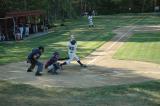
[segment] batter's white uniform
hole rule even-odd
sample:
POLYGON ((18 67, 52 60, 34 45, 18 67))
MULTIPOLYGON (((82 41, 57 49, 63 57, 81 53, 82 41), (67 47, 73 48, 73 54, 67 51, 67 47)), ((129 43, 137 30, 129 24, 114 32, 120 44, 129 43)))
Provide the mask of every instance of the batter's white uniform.
POLYGON ((80 60, 78 56, 76 54, 77 44, 73 45, 72 45, 70 41, 68 44, 68 54, 69 58, 66 62, 67 64, 71 64, 70 63, 73 59, 77 59, 75 60, 78 61, 80 60))

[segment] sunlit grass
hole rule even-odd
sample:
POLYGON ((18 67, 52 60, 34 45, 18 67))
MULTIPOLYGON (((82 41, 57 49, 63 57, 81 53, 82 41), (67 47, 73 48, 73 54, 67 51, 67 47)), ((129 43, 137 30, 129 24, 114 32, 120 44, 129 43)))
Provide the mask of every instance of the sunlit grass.
POLYGON ((50 57, 53 52, 56 51, 60 52, 61 57, 63 58, 67 57, 67 48, 66 48, 69 37, 71 33, 74 34, 78 42, 78 50, 77 52, 80 57, 84 57, 88 55, 103 44, 104 43, 109 40, 115 35, 112 31, 114 29, 120 26, 131 24, 133 21, 137 20, 142 17, 141 16, 133 17, 128 17, 118 16, 120 17, 114 16, 98 16, 94 18, 94 22, 96 26, 95 28, 88 28, 88 24, 87 17, 84 17, 80 19, 74 20, 67 20, 65 24, 65 26, 61 27, 59 26, 54 29, 55 31, 56 32, 39 37, 38 37, 28 40, 26 40, 18 42, 4 43, 0 43, 0 64, 4 64, 8 63, 21 61, 25 61, 28 54, 32 49, 33 48, 40 46, 38 45, 42 45, 45 47, 45 51, 43 55, 42 54, 42 59, 46 59, 50 57))
POLYGON ((114 56, 114 58, 119 59, 132 60, 136 60, 143 61, 152 62, 160 64, 160 33, 139 33, 141 34, 136 34, 132 35, 124 45, 118 50, 114 56))
POLYGON ((0 43, 0 64, 4 64, 13 62, 24 61, 26 58, 28 54, 32 49, 33 48, 40 46, 38 45, 42 45, 45 47, 45 51, 43 55, 42 56, 43 60, 49 58, 52 53, 52 52, 56 51, 60 52, 61 57, 63 58, 67 57, 67 47, 66 49, 67 42, 71 33, 74 34, 78 42, 78 54, 81 58, 86 56, 88 55, 107 41, 111 39, 115 34, 112 31, 117 28, 128 25, 137 24, 148 24, 148 20, 150 20, 160 22, 157 16, 149 16, 145 17, 142 15, 136 15, 138 16, 132 15, 109 15, 107 16, 98 16, 94 17, 94 23, 96 27, 94 28, 88 28, 88 24, 87 17, 83 17, 79 19, 73 20, 68 20, 65 22, 65 26, 58 26, 54 28, 55 32, 53 33, 31 39, 18 42, 4 43, 0 43), (140 22, 136 23, 138 19, 142 19, 140 22))
POLYGON ((160 20, 159 16, 151 15, 147 15, 146 18, 141 21, 142 22, 136 23, 139 25, 159 25, 160 24, 160 20))
MULTIPOLYGON (((4 81, 0 81, 0 106, 160 106, 160 81, 153 81, 144 83, 136 84, 109 86, 90 88, 46 88, 38 88, 30 85, 22 84, 14 84, 4 81)), ((19 42, 7 43, 0 43, 0 64, 5 64, 11 62, 24 61, 28 53, 35 47, 41 45, 45 45, 45 52, 41 58, 46 59, 51 55, 53 51, 59 51, 62 57, 67 57, 67 50, 66 46, 71 32, 75 35, 78 42, 78 49, 77 53, 80 57, 84 57, 88 55, 107 41, 111 39, 115 34, 111 31, 114 29, 122 26, 129 25, 142 18, 141 16, 128 16, 114 15, 112 16, 97 16, 94 21, 96 27, 90 30, 87 25, 86 17, 82 19, 78 20, 68 20, 67 26, 61 27, 56 27, 55 32, 44 36, 23 41, 19 42)), ((122 48, 121 47, 116 56, 125 58, 128 57, 132 59, 136 58, 138 60, 151 61, 156 63, 160 63, 160 59, 159 55, 160 51, 160 44, 159 33, 152 33, 148 34, 136 34, 130 38, 122 48)), ((148 16, 146 20, 139 24, 147 24, 148 16)))

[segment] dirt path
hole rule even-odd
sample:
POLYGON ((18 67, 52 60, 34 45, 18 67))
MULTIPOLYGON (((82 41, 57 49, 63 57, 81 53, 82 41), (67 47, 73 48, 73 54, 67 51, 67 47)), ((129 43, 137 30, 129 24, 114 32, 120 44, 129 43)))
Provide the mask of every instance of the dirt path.
MULTIPOLYGON (((18 83, 22 83, 29 84, 40 87, 48 87, 52 86, 57 87, 76 87, 81 88, 88 87, 92 87, 108 85, 113 85, 130 83, 141 82, 145 81, 152 80, 160 79, 160 65, 158 64, 149 63, 136 61, 130 61, 118 60, 112 59, 113 54, 116 52, 119 47, 123 45, 124 41, 136 31, 142 31, 146 29, 145 31, 149 31, 149 29, 152 30, 153 26, 148 27, 144 26, 125 26, 127 27, 120 28, 114 31, 118 34, 109 42, 105 43, 105 44, 83 60, 87 65, 88 63, 88 68, 82 68, 80 67, 76 64, 74 64, 64 67, 65 69, 58 75, 49 75, 46 71, 42 77, 36 77, 35 78, 34 73, 27 73, 26 70, 27 66, 25 62, 13 63, 7 65, 1 66, 0 67, 1 74, 0 75, 0 80, 7 80, 18 83)), ((156 26, 157 30, 157 32, 160 28, 160 26, 156 26)))

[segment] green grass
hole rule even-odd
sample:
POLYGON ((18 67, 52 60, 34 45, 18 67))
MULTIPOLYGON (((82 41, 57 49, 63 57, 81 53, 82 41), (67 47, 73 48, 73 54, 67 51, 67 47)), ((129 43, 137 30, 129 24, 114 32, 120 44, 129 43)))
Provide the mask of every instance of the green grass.
POLYGON ((111 16, 98 16, 94 18, 94 22, 96 26, 95 28, 91 29, 88 28, 87 17, 84 17, 80 19, 74 20, 67 20, 65 23, 66 26, 60 27, 60 26, 55 28, 55 32, 41 37, 31 39, 18 42, 2 43, 0 43, 0 64, 4 64, 13 62, 24 61, 29 52, 34 48, 40 45, 46 46, 45 47, 45 51, 42 57, 44 59, 48 59, 51 55, 53 51, 59 51, 62 58, 68 57, 67 56, 67 50, 66 46, 71 32, 75 35, 77 40, 78 40, 78 55, 82 58, 88 55, 107 41, 111 39, 114 35, 115 34, 111 31, 114 29, 122 26, 131 24, 135 21, 143 17, 139 16, 126 16, 115 15, 111 16))
MULTIPOLYGON (((94 22, 96 26, 95 28, 91 29, 88 28, 87 17, 79 18, 81 19, 71 20, 66 20, 65 24, 66 25, 61 27, 59 26, 55 28, 54 27, 55 32, 50 34, 45 35, 41 37, 31 39, 18 42, 2 43, 0 43, 0 65, 14 62, 23 61, 27 58, 26 57, 31 50, 36 47, 40 45, 46 46, 45 47, 45 51, 43 55, 42 54, 42 59, 48 59, 54 51, 59 51, 62 58, 68 57, 67 56, 67 50, 66 46, 70 35, 70 32, 73 33, 78 41, 78 49, 77 54, 82 58, 88 55, 103 44, 111 39, 114 35, 113 30, 120 27, 128 25, 136 24, 141 25, 151 25, 160 24, 160 20, 159 16, 148 15, 132 15, 130 14, 126 15, 122 15, 118 14, 118 15, 98 16, 94 17, 94 22), (138 22, 139 19, 143 19, 142 20, 138 22)), ((123 56, 122 50, 120 50, 120 54, 117 53, 115 57, 117 58, 120 57, 120 59, 126 59, 126 57, 124 58, 125 52, 123 56)), ((142 58, 137 59, 140 60, 147 61, 149 61, 142 58)), ((157 56, 154 55, 155 60, 157 64, 157 62, 156 57, 158 60, 157 56)), ((134 51, 138 53, 140 52, 138 51, 134 51)), ((130 56, 134 58, 136 56, 130 56)), ((131 55, 134 54, 133 52, 131 55)), ((149 54, 152 55, 152 53, 149 54)), ((129 56, 128 59, 130 59, 129 56)), ((139 54, 142 55, 144 54, 139 54)))
POLYGON ((8 82, 0 81, 0 106, 159 106, 160 104, 160 81, 154 81, 136 84, 122 85, 112 86, 108 86, 93 88, 37 88, 33 86, 29 85, 21 84, 13 84, 8 82))
POLYGON ((118 50, 114 56, 114 58, 119 59, 132 60, 136 60, 143 61, 152 62, 160 64, 160 33, 137 33, 139 34, 135 34, 130 37, 122 47, 118 50))
MULTIPOLYGON (((160 106, 160 80, 157 81, 154 81, 136 84, 123 85, 111 86, 98 87, 94 88, 56 88, 52 87, 48 88, 38 88, 30 85, 22 84, 15 84, 8 82, 4 81, 0 81, 0 106, 160 106)), ((140 19, 142 19, 142 16, 126 15, 115 15, 111 16, 97 16, 94 22, 97 28, 89 29, 87 25, 86 17, 76 20, 68 20, 65 27, 56 27, 55 32, 41 37, 35 38, 29 40, 25 40, 20 42, 0 43, 0 64, 4 64, 12 62, 24 61, 27 55, 31 50, 31 49, 40 45, 45 45, 45 52, 41 58, 45 59, 49 58, 53 51, 59 51, 62 57, 66 57, 67 53, 66 43, 67 43, 69 36, 69 32, 73 33, 78 41, 78 54, 80 57, 84 57, 88 55, 104 43, 109 40, 114 36, 113 29, 126 25, 130 25, 140 19)), ((160 63, 160 38, 159 33, 139 33, 141 34, 136 34, 129 38, 129 39, 123 47, 119 49, 113 58, 123 59, 127 59, 145 61, 149 61, 157 63, 160 63)), ((156 24, 156 22, 153 22, 156 18, 157 23, 159 21, 158 17, 154 16, 149 16, 151 17, 146 17, 141 21, 135 24, 156 24), (152 19, 152 23, 147 21, 152 19)))
POLYGON ((146 15, 145 19, 144 19, 138 23, 136 24, 141 25, 159 25, 160 23, 160 16, 150 15, 146 15))

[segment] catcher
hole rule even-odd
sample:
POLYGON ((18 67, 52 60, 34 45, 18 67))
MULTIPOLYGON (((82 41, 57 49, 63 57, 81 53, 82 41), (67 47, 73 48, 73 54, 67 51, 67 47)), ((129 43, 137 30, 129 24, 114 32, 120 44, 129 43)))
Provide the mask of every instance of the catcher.
POLYGON ((48 73, 50 73, 54 75, 54 74, 58 74, 57 70, 61 68, 60 67, 59 62, 58 63, 59 57, 60 57, 58 52, 54 52, 52 57, 47 61, 45 65, 45 69, 49 70, 48 71, 48 73))

